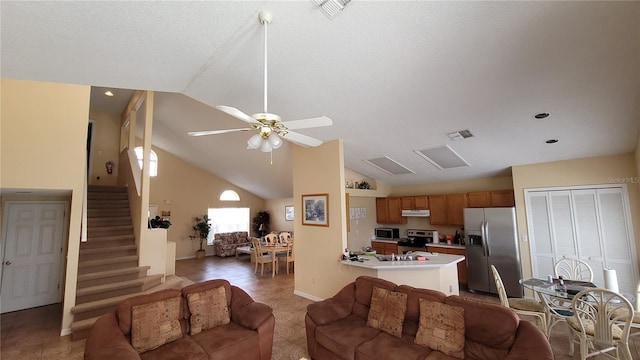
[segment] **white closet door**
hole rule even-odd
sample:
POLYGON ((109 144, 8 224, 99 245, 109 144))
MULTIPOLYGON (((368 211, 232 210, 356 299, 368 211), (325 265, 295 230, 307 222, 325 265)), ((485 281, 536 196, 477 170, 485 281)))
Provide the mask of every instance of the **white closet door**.
POLYGON ((532 261, 533 273, 535 277, 542 277, 546 278, 546 274, 553 274, 554 258, 554 252, 551 231, 552 227, 550 223, 551 216, 549 214, 549 201, 547 192, 529 192, 527 196, 527 203, 529 208, 528 215, 528 219, 530 235, 529 236, 532 249, 532 261))
POLYGON ((588 263, 593 268, 594 282, 598 287, 604 287, 604 268, 616 269, 620 292, 635 295, 638 279, 638 273, 635 247, 633 243, 628 201, 622 187, 608 187, 602 187, 531 191, 526 192, 526 202, 533 271, 533 277, 544 278, 553 272, 553 264, 563 257, 578 258, 588 263))
POLYGON ((635 255, 635 249, 631 246, 630 231, 626 216, 625 203, 621 189, 603 189, 598 191, 598 198, 600 207, 601 221, 601 232, 604 254, 604 266, 611 268, 616 270, 620 290, 625 292, 634 293, 637 285, 636 271, 634 271, 635 255))
POLYGON ((603 273, 604 263, 604 256, 602 250, 602 243, 599 231, 596 189, 585 189, 583 190, 572 190, 572 197, 574 204, 574 215, 576 230, 576 237, 579 248, 578 258, 588 263, 592 267, 594 277, 593 282, 597 284, 604 284, 604 277, 603 273))

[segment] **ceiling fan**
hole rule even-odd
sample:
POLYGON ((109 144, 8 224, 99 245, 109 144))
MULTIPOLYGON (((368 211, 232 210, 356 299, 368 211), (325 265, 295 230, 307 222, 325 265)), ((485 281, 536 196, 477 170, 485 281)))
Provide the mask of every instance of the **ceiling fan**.
POLYGON ((269 152, 280 147, 283 144, 281 138, 303 146, 317 147, 323 143, 321 140, 289 130, 328 126, 332 125, 332 120, 325 116, 282 122, 280 116, 268 112, 267 103, 267 28, 273 18, 271 13, 267 11, 261 11, 259 14, 259 22, 264 25, 264 40, 265 44, 264 57, 264 111, 250 116, 236 108, 228 106, 220 105, 216 106, 217 109, 243 121, 247 122, 251 126, 247 128, 230 129, 187 132, 191 136, 199 136, 220 134, 243 131, 249 131, 254 130, 258 132, 247 141, 247 149, 259 149, 264 152, 269 152))

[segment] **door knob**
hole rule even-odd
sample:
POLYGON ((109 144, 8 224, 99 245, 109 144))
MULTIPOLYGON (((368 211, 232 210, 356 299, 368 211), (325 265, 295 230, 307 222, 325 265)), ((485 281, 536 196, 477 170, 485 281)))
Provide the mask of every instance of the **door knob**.
POLYGON ((5 265, 11 265, 11 261, 7 261, 6 260, 5 265))

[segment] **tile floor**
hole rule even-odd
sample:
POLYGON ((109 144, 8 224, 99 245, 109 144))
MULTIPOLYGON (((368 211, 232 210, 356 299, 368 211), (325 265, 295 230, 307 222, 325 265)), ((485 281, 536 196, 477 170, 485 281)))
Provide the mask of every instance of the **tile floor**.
MULTIPOLYGON (((264 277, 253 274, 253 268, 248 255, 241 255, 239 261, 232 257, 225 258, 209 257, 199 262, 194 259, 177 261, 175 274, 195 282, 217 278, 224 278, 247 291, 255 300, 263 302, 273 307, 276 318, 276 327, 274 341, 273 359, 297 359, 306 356, 306 342, 304 326, 304 317, 306 306, 312 301, 293 295, 293 273, 287 275, 282 264, 280 268, 281 272, 273 279, 266 268, 264 277)), ((5 360, 57 359, 78 360, 83 358, 85 340, 72 342, 70 336, 60 337, 61 303, 37 308, 4 314, 0 315, 0 359, 5 360)), ((553 329, 551 343, 557 360, 578 359, 578 354, 573 358, 568 355, 568 337, 562 323, 553 329)), ((632 359, 640 359, 640 337, 635 337, 631 343, 632 359)), ((489 296, 462 292, 463 296, 475 298, 478 300, 498 303, 498 298, 489 296)))

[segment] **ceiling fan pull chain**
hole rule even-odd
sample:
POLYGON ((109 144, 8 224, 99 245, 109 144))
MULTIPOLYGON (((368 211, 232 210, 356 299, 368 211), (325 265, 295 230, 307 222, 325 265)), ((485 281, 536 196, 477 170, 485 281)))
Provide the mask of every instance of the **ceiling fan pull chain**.
POLYGON ((270 153, 270 165, 273 165, 273 150, 271 150, 270 153))

